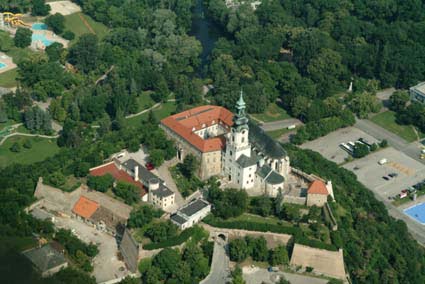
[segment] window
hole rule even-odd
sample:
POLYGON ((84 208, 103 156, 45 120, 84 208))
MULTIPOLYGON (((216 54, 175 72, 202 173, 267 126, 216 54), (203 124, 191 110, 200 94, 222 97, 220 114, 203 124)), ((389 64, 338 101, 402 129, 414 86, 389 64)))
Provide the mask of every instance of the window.
POLYGON ((249 177, 251 177, 251 174, 249 174, 249 177))
POLYGON ((249 180, 245 183, 249 184, 249 180))
POLYGON ((245 141, 245 138, 243 136, 242 138, 242 143, 246 142, 245 141))
POLYGON ((231 150, 230 153, 231 157, 233 154, 231 150))

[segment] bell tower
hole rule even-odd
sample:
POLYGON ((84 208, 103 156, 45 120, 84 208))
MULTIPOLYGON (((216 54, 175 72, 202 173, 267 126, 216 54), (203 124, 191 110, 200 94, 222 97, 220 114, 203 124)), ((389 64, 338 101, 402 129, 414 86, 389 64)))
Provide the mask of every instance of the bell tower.
POLYGON ((232 152, 228 153, 232 158, 235 162, 239 157, 239 156, 243 154, 250 158, 251 154, 250 145, 248 138, 249 130, 248 123, 248 119, 245 112, 246 105, 243 99, 243 94, 242 90, 241 90, 239 99, 236 104, 236 113, 233 118, 233 124, 227 143, 227 148, 232 152))

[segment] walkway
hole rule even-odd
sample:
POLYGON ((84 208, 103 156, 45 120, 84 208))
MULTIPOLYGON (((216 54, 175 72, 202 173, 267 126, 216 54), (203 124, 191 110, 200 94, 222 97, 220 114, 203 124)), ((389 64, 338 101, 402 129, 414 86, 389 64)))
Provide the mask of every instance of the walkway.
POLYGON ((276 121, 263 123, 263 124, 259 126, 265 131, 271 131, 287 128, 292 125, 298 126, 304 124, 298 119, 294 118, 290 118, 288 119, 280 120, 276 121))
POLYGON ((229 279, 230 274, 229 265, 229 258, 226 252, 226 246, 227 246, 226 242, 218 238, 214 243, 213 255, 210 273, 205 279, 200 282, 200 284, 210 284, 227 283, 229 279))
POLYGON ((139 112, 135 114, 131 114, 126 116, 125 118, 128 119, 134 117, 139 116, 153 109, 158 108, 161 104, 161 102, 157 103, 151 107, 142 111, 139 112))
POLYGON ((54 139, 59 137, 59 135, 50 136, 46 135, 36 134, 32 134, 16 132, 11 134, 10 134, 4 137, 3 138, 0 142, 0 146, 9 138, 13 136, 19 136, 36 137, 51 139, 54 139))

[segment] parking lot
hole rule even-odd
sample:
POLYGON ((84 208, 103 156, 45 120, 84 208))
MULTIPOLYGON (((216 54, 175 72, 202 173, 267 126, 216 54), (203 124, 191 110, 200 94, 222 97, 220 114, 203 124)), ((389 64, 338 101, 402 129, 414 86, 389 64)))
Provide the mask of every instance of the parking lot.
POLYGON ((355 173, 359 181, 363 183, 367 187, 386 199, 389 197, 393 197, 400 193, 403 190, 423 180, 425 176, 425 166, 392 147, 391 147, 372 153, 365 157, 346 164, 343 167, 355 173), (398 175, 386 181, 383 177, 393 173, 398 175), (387 163, 379 166, 378 161, 384 158, 387 159, 387 163))
POLYGON ((356 128, 352 127, 347 127, 333 132, 325 136, 312 141, 310 141, 301 145, 301 148, 308 149, 318 152, 323 156, 329 160, 333 161, 338 164, 343 163, 349 154, 339 146, 342 143, 346 143, 349 141, 355 141, 361 138, 365 139, 370 143, 377 143, 378 140, 362 131, 356 128))

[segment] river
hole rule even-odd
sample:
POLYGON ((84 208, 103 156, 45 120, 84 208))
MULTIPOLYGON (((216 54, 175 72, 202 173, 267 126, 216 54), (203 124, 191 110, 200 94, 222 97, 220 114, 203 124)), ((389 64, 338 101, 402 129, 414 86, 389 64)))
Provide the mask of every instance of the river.
POLYGON ((204 76, 206 72, 206 67, 208 60, 208 58, 212 51, 215 43, 218 39, 221 33, 219 28, 214 22, 210 20, 205 17, 206 9, 203 2, 205 0, 197 0, 196 7, 195 5, 190 35, 195 36, 201 43, 203 49, 201 55, 201 63, 197 71, 198 75, 204 76))

